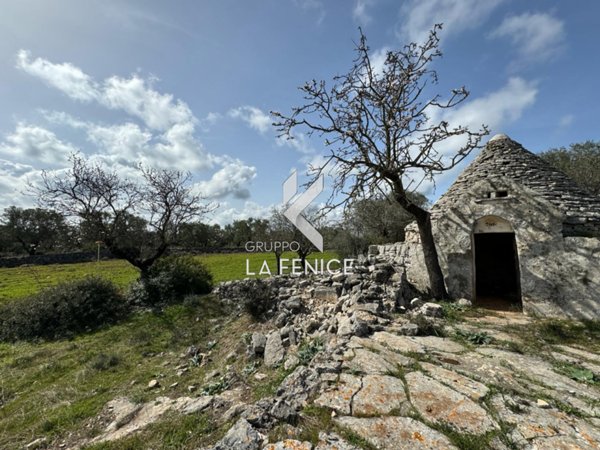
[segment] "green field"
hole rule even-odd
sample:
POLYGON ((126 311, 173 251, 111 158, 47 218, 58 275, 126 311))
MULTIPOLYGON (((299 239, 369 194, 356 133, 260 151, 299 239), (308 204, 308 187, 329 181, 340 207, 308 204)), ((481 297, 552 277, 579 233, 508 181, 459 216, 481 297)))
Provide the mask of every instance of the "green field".
MULTIPOLYGON (((206 374, 225 365, 227 354, 245 354, 243 335, 252 325, 248 315, 228 315, 210 295, 198 297, 195 301, 167 307, 162 311, 146 311, 133 314, 118 324, 68 339, 46 342, 0 343, 0 449, 22 448, 36 438, 44 437, 53 449, 62 444, 70 447, 101 432, 103 428, 95 419, 109 400, 122 396, 137 402, 149 401, 159 395, 174 397, 189 395, 188 385, 202 386, 206 374), (209 340, 216 342, 209 365, 198 367, 182 356, 190 345, 196 345, 206 353, 209 340), (159 379, 161 388, 149 391, 147 384, 150 379, 159 379), (184 377, 177 376, 177 368, 183 364, 190 368, 184 377)), ((43 288, 60 282, 92 275, 107 277, 123 288, 138 277, 138 271, 125 261, 110 260, 97 263, 87 263, 23 267, 0 270, 0 303, 35 293, 43 288)), ((190 416, 170 415, 136 435, 114 443, 93 446, 93 450, 143 450, 148 448, 183 449, 200 447, 215 441, 231 424, 215 424, 204 414, 190 416)), ((206 264, 216 282, 246 277, 246 258, 257 273, 264 259, 275 272, 274 254, 202 254, 198 259, 206 264)), ((282 375, 279 369, 260 368, 268 378, 257 382, 250 373, 243 375, 247 360, 242 357, 229 362, 251 388, 249 401, 270 394, 282 375)), ((314 258, 330 259, 336 255, 325 252, 309 256, 309 262, 314 258)), ((293 258, 291 252, 284 257, 293 258)))
MULTIPOLYGON (((23 266, 15 268, 0 268, 0 305, 10 300, 33 294, 46 287, 65 281, 82 278, 89 275, 97 275, 107 278, 123 288, 138 277, 137 269, 124 260, 105 260, 98 262, 36 266, 23 266)), ((233 253, 229 254, 209 254, 197 256, 198 259, 204 263, 212 274, 215 282, 246 278, 246 259, 248 259, 251 271, 258 272, 263 261, 267 261, 274 274, 276 270, 275 257, 273 253, 233 253)), ((310 254, 307 260, 312 261, 313 258, 322 258, 328 260, 336 256, 331 252, 310 254)), ((293 258, 295 253, 284 254, 284 258, 293 258)))

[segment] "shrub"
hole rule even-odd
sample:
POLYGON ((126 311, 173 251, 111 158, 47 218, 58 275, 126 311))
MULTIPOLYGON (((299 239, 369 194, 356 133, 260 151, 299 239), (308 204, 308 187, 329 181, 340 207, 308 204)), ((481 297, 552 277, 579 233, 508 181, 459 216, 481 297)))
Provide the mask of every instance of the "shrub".
POLYGON ((258 279, 246 280, 243 286, 238 293, 239 297, 243 304, 245 310, 256 320, 261 320, 265 318, 267 314, 275 305, 277 299, 270 284, 264 280, 258 279))
POLYGON ((120 358, 114 354, 110 354, 100 353, 91 360, 90 365, 91 368, 97 371, 104 371, 116 366, 120 363, 120 358))
POLYGON ((146 305, 159 305, 168 304, 180 301, 189 296, 209 293, 212 288, 212 276, 203 264, 191 256, 178 256, 159 259, 150 269, 147 277, 131 286, 127 298, 135 304, 146 305))
POLYGON ((90 331, 108 323, 114 323, 127 314, 128 310, 125 301, 114 284, 107 280, 95 277, 89 277, 81 280, 63 283, 44 290, 35 295, 8 304, 0 308, 0 340, 6 341, 44 339, 55 339, 69 337, 82 332, 90 331))

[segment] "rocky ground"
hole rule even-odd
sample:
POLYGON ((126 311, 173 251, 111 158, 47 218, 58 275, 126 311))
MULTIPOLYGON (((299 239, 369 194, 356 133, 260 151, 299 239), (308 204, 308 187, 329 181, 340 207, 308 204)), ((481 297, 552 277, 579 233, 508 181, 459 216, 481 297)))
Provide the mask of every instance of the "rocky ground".
MULTIPOLYGON (((249 309, 259 318, 239 340, 238 350, 225 356, 229 364, 208 374, 203 387, 190 386, 190 396, 174 398, 162 395, 150 402, 137 404, 127 399, 116 399, 106 406, 100 422, 104 431, 89 441, 76 446, 115 442, 159 420, 163 414, 208 414, 222 430, 209 447, 216 450, 287 449, 535 449, 600 449, 600 357, 597 342, 591 341, 583 325, 556 321, 542 321, 514 312, 487 312, 473 309, 465 299, 448 305, 422 301, 391 265, 375 261, 358 268, 355 274, 311 279, 280 277, 263 282, 252 280, 225 283, 217 289, 216 295, 233 306, 234 314, 241 315, 250 298, 259 303, 249 309), (280 374, 272 390, 264 389, 264 395, 248 395, 250 387, 273 381, 272 373, 280 374)), ((201 362, 208 356, 191 347, 186 356, 201 362)), ((158 386, 158 380, 150 380, 148 390, 158 386)))

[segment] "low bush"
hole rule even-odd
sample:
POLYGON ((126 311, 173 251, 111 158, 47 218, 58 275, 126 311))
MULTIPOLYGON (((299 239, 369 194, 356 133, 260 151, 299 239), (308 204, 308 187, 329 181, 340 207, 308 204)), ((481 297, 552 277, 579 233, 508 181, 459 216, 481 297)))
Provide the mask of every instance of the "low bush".
POLYGON ((243 304, 245 310, 256 320, 262 320, 266 318, 268 312, 274 308, 277 300, 272 288, 269 283, 261 279, 256 279, 252 280, 248 280, 243 289, 240 290, 238 294, 243 304))
POLYGON ((173 256, 159 259, 150 269, 146 278, 132 284, 127 297, 132 303, 140 305, 164 305, 183 301, 186 297, 209 293, 212 289, 212 276, 206 267, 193 256, 173 256))
POLYGON ((106 324, 113 323, 125 316, 128 312, 127 304, 115 285, 109 281, 95 277, 89 277, 79 280, 65 283, 43 290, 37 294, 7 304, 0 308, 0 340, 7 341, 45 339, 55 339, 69 337, 79 333, 94 330, 106 324))

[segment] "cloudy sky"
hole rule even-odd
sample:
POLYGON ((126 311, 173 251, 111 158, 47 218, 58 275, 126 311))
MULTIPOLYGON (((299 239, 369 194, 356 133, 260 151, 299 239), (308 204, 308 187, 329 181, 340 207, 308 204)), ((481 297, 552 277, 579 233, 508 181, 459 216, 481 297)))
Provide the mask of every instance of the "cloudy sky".
MULTIPOLYGON (((600 63, 598 56, 600 3, 592 0, 573 3, 556 0, 313 0, 182 0, 175 2, 140 0, 4 0, 0 19, 0 208, 13 204, 27 206, 33 201, 21 193, 27 180, 36 180, 41 169, 53 170, 67 167, 69 154, 80 151, 127 176, 133 174, 136 163, 191 171, 199 190, 221 205, 209 220, 224 224, 236 218, 262 215, 281 201, 281 184, 292 169, 303 170, 325 152, 321 141, 304 139, 287 142, 278 141, 267 112, 271 110, 286 112, 301 102, 297 87, 309 79, 328 79, 350 68, 359 25, 363 28, 375 58, 407 42, 422 40, 433 23, 443 22, 442 47, 445 56, 435 65, 440 76, 439 93, 465 84, 472 94, 452 115, 452 120, 475 127, 485 122, 494 133, 504 132, 534 152, 588 139, 599 140, 600 95, 598 78, 600 63)), ((455 174, 443 177, 429 198, 439 197, 455 174)))

